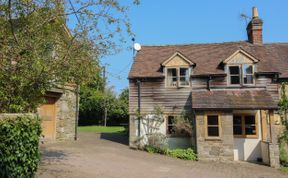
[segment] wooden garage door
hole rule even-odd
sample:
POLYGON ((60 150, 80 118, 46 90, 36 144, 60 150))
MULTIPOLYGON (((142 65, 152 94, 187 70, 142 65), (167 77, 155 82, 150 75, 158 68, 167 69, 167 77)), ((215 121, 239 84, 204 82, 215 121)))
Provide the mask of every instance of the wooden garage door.
POLYGON ((56 108, 55 106, 56 98, 51 97, 47 97, 46 99, 46 103, 41 106, 40 105, 39 112, 42 122, 42 134, 43 134, 45 139, 51 140, 55 139, 56 133, 56 108))

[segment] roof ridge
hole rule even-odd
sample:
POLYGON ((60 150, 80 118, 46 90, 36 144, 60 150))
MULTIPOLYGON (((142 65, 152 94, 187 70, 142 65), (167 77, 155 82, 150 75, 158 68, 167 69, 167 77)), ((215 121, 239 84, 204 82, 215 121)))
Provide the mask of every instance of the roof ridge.
POLYGON ((232 44, 239 43, 249 43, 246 41, 231 41, 229 42, 216 42, 200 43, 190 43, 174 44, 154 44, 156 45, 151 44, 145 45, 147 44, 143 44, 140 46, 153 47, 158 47, 173 46, 185 46, 196 45, 200 45, 215 44, 225 44, 234 43, 232 44))

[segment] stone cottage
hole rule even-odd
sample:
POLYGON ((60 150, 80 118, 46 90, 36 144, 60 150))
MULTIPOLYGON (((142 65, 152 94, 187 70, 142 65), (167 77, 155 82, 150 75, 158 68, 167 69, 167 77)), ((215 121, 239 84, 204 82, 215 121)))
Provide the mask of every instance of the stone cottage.
POLYGON ((165 120, 156 126, 155 132, 167 135, 169 147, 193 147, 197 152, 199 159, 212 160, 240 160, 254 162, 262 162, 275 167, 279 167, 279 151, 277 139, 281 126, 280 117, 277 113, 281 81, 288 81, 288 43, 278 43, 264 44, 262 37, 263 21, 258 15, 257 9, 253 7, 253 16, 247 28, 248 41, 201 44, 170 45, 154 46, 144 46, 138 51, 129 74, 129 86, 130 138, 130 147, 136 147, 138 139, 148 137, 145 126, 146 122, 153 122, 151 114, 156 106, 161 106, 165 120), (193 137, 178 135, 173 132, 175 118, 184 112, 189 113, 193 119, 193 137), (142 117, 138 117, 139 111, 142 117))

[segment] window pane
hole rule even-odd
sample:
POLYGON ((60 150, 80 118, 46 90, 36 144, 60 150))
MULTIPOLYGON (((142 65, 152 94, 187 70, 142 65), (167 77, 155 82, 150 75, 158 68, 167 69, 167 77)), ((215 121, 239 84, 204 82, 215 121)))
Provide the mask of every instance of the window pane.
POLYGON ((168 116, 168 125, 172 125, 174 122, 174 116, 168 116))
POLYGON ((240 76, 230 76, 230 83, 233 84, 240 84, 240 76))
POLYGON ((167 69, 167 85, 170 86, 177 86, 177 72, 176 68, 171 68, 173 69, 167 69))
POLYGON ((256 128, 255 123, 256 125, 255 116, 245 116, 245 134, 248 135, 256 135, 256 128))
POLYGON ((251 65, 244 64, 243 67, 243 75, 249 74, 253 74, 253 66, 251 65))
POLYGON ((187 68, 180 68, 180 76, 188 76, 189 74, 189 69, 187 68))
POLYGON ((167 133, 170 134, 174 134, 175 132, 174 126, 168 126, 167 129, 167 133))
POLYGON ((211 137, 215 136, 217 136, 215 137, 219 136, 219 128, 217 127, 209 127, 207 128, 208 130, 208 136, 213 136, 211 137))
POLYGON ((245 116, 245 122, 246 126, 248 124, 255 124, 255 116, 245 116))
POLYGON ((240 126, 233 126, 233 131, 234 135, 242 135, 242 127, 240 126))
POLYGON ((239 66, 230 66, 229 69, 229 73, 231 74, 235 74, 239 75, 240 73, 239 66))
POLYGON ((218 116, 216 115, 212 116, 214 115, 209 115, 211 116, 207 116, 207 124, 210 125, 218 125, 218 116))
POLYGON ((189 85, 189 69, 187 68, 180 68, 180 85, 183 85, 181 86, 185 85, 189 85))
POLYGON ((256 135, 256 127, 254 126, 249 125, 245 125, 245 131, 246 135, 256 135))
POLYGON ((253 77, 254 79, 253 75, 248 75, 244 76, 244 83, 247 84, 253 84, 253 77))
POLYGON ((241 124, 241 116, 233 116, 233 122, 234 126, 236 124, 241 124))

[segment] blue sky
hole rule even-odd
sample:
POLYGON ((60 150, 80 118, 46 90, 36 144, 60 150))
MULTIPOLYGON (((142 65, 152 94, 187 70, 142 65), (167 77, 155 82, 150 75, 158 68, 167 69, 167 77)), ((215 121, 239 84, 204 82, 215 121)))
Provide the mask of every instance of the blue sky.
MULTIPOLYGON (((281 42, 288 42, 288 0, 200 0, 141 0, 141 5, 132 7, 129 13, 133 31, 136 35, 136 42, 145 45, 151 45, 193 43, 207 43, 233 41, 242 41, 247 39, 246 30, 246 21, 240 17, 241 12, 251 17, 253 5, 258 8, 259 16, 264 20, 263 35, 264 43, 281 42)), ((124 88, 128 87, 128 82, 127 78, 132 62, 132 51, 126 50, 127 46, 123 46, 123 50, 119 54, 101 59, 101 64, 108 64, 107 68, 108 74, 108 85, 113 86, 118 93, 124 88)), ((131 41, 130 37, 127 37, 127 42, 131 41)), ((126 45, 132 45, 132 43, 126 45)))

